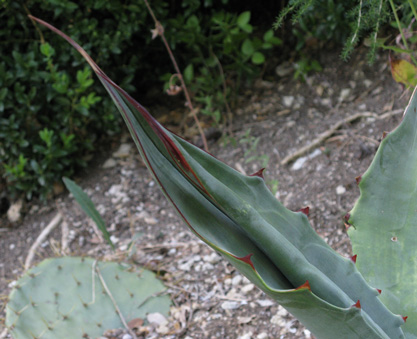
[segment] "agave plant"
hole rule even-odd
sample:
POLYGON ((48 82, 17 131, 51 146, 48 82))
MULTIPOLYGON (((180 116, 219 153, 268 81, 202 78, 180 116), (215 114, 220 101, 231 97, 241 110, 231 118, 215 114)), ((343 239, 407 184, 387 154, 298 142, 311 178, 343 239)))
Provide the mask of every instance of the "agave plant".
POLYGON ((361 195, 351 213, 345 217, 350 225, 349 234, 357 257, 345 258, 334 251, 315 232, 308 222, 308 208, 295 212, 286 209, 270 192, 265 184, 262 170, 250 176, 243 175, 160 125, 146 110, 108 77, 79 45, 63 33, 40 19, 32 18, 60 35, 79 51, 90 65, 112 98, 124 119, 139 151, 149 170, 167 198, 192 232, 231 263, 251 281, 295 316, 319 338, 417 338, 417 293, 415 287, 417 272, 416 256, 417 200, 417 96, 413 95, 401 125, 382 141, 374 161, 359 183, 361 195))

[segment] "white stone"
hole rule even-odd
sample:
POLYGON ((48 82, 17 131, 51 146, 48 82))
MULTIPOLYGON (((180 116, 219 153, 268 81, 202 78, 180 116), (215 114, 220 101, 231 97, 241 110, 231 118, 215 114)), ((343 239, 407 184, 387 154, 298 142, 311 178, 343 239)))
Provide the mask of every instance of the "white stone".
POLYGON ((263 332, 259 334, 258 335, 256 338, 257 339, 266 339, 268 336, 269 335, 265 332, 263 332))
POLYGON ((284 96, 283 99, 283 105, 286 107, 291 107, 293 103, 295 98, 293 97, 295 96, 284 96))
POLYGON ((238 339, 251 339, 252 337, 252 332, 248 332, 250 333, 243 334, 243 335, 238 337, 238 339))
POLYGON ((102 166, 102 168, 106 169, 115 167, 117 164, 116 160, 112 158, 110 158, 105 161, 105 162, 102 166))
POLYGON ((168 323, 167 319, 160 313, 156 312, 154 313, 150 313, 145 317, 147 317, 147 321, 152 324, 156 324, 158 326, 164 325, 168 323))
POLYGON ((221 308, 225 310, 237 309, 238 308, 242 305, 242 303, 234 301, 226 301, 221 304, 221 308))
POLYGON ((19 199, 19 200, 12 204, 9 208, 7 212, 7 216, 9 221, 13 223, 18 222, 21 218, 21 212, 23 205, 23 200, 19 199))
POLYGON ((241 280, 242 282, 242 277, 241 275, 237 275, 233 277, 232 280, 232 285, 236 285, 235 286, 239 284, 240 284, 241 280))
POLYGON ((368 88, 372 85, 373 82, 371 81, 372 80, 367 79, 363 80, 363 83, 367 89, 368 88))
POLYGON ((118 239, 115 235, 111 235, 110 238, 110 239, 113 244, 117 244, 119 241, 119 237, 118 239))
POLYGON ((349 88, 345 88, 341 90, 339 97, 339 102, 342 102, 346 100, 349 96, 351 92, 351 89, 349 88))
POLYGON ((129 156, 130 151, 132 147, 132 145, 130 144, 124 143, 126 144, 121 144, 118 150, 114 153, 113 152, 113 157, 118 158, 125 158, 129 156))
POLYGON ((215 252, 213 252, 209 255, 207 255, 203 257, 203 260, 211 264, 213 264, 218 263, 221 259, 221 257, 215 252))
POLYGON ((344 186, 340 185, 336 187, 336 193, 337 195, 341 195, 345 193, 346 192, 346 188, 344 186))
POLYGON ((212 264, 208 263, 204 263, 202 266, 202 270, 204 271, 213 270, 214 268, 214 266, 212 264))
POLYGON ((15 244, 10 244, 9 247, 10 250, 12 250, 16 247, 15 244))
POLYGON ((256 302, 262 307, 267 307, 271 306, 275 304, 272 300, 267 299, 265 300, 257 300, 256 302))
POLYGON ((298 158, 294 163, 291 168, 293 170, 297 170, 301 169, 306 162, 308 160, 312 159, 316 157, 322 153, 320 149, 315 149, 313 152, 308 155, 307 156, 298 158))
POLYGON ((111 199, 111 200, 113 204, 116 204, 120 202, 124 203, 130 201, 130 199, 127 195, 126 192, 123 192, 123 186, 121 185, 112 185, 108 191, 107 191, 106 195, 109 195, 115 197, 111 199))
POLYGON ((251 283, 249 284, 248 284, 242 287, 241 291, 245 294, 253 290, 255 286, 255 285, 251 283))
POLYGON ((279 315, 277 314, 273 316, 270 321, 271 323, 281 327, 284 327, 286 325, 286 321, 279 315))
POLYGON ((122 339, 133 339, 131 335, 129 334, 124 334, 122 337, 122 339))

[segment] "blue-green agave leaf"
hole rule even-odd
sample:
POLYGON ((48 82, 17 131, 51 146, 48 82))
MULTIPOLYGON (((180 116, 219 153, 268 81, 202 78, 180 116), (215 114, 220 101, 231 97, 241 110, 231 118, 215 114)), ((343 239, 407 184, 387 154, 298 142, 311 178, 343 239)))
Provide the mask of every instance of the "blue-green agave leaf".
POLYGON ((417 338, 417 196, 417 96, 415 90, 407 108, 401 124, 384 138, 371 165, 359 182, 360 196, 350 214, 349 223, 354 226, 349 228, 348 233, 352 241, 353 250, 357 255, 357 264, 359 269, 370 284, 382 290, 380 298, 387 307, 394 312, 408 318, 403 328, 406 338, 417 338))
POLYGON ((304 212, 292 212, 277 201, 267 188, 260 172, 252 176, 243 175, 164 128, 139 104, 111 80, 104 73, 84 50, 70 38, 52 26, 38 19, 33 18, 63 37, 83 55, 107 90, 124 119, 144 161, 165 195, 193 233, 221 254, 261 289, 292 313, 319 338, 404 338, 400 327, 404 322, 400 316, 393 315, 381 302, 377 290, 367 284, 351 260, 338 255, 321 239, 311 227, 304 212))

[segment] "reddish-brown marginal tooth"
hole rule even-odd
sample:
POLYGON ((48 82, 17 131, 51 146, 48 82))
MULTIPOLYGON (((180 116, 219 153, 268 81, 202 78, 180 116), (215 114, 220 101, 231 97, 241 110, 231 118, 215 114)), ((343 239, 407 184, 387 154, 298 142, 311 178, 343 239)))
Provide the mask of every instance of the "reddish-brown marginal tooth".
POLYGON ((407 321, 408 317, 409 316, 402 316, 402 318, 404 321, 404 323, 407 321))
POLYGON ((357 256, 356 254, 350 257, 350 258, 352 262, 356 264, 357 256))
POLYGON ((376 289, 380 295, 382 292, 382 290, 380 289, 376 289))
POLYGON ((345 222, 344 224, 346 231, 351 227, 351 225, 345 222))
POLYGON ((309 209, 310 209, 307 205, 307 207, 301 209, 297 212, 301 212, 307 216, 309 216, 309 209))
POLYGON ((361 305, 359 300, 351 307, 357 307, 355 308, 361 309, 361 305))
POLYGON ((359 185, 362 179, 362 178, 361 174, 359 177, 358 175, 355 179, 358 186, 359 185))
POLYGON ((263 175, 265 168, 263 168, 258 171, 250 175, 251 176, 256 176, 261 178, 264 179, 264 175, 263 175))
POLYGON ((389 133, 390 132, 384 131, 382 136, 382 140, 385 139, 385 138, 389 133))
POLYGON ((344 216, 344 220, 348 223, 350 218, 350 213, 348 213, 344 216))
POLYGON ((244 262, 250 265, 255 272, 256 270, 252 262, 251 258, 253 255, 253 253, 252 253, 250 254, 249 254, 243 257, 240 257, 234 256, 235 258, 244 262))
POLYGON ((296 289, 296 290, 305 289, 309 289, 307 290, 311 291, 311 287, 308 280, 305 282, 305 283, 297 288, 296 289))

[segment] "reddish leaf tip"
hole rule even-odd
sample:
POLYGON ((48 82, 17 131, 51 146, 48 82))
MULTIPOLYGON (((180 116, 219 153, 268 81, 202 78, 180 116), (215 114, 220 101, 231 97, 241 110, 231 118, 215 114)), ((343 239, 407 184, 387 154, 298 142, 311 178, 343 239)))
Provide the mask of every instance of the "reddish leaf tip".
POLYGON ((250 265, 255 272, 256 270, 252 262, 251 258, 253 255, 253 253, 252 253, 250 254, 249 254, 243 257, 240 257, 234 256, 235 258, 244 262, 245 262, 245 263, 250 265))
POLYGON ((382 292, 382 290, 380 289, 376 289, 379 294, 383 293, 382 292))
POLYGON ((355 179, 358 186, 359 185, 362 179, 362 178, 361 174, 359 177, 358 175, 355 179))
POLYGON ((261 178, 264 179, 264 175, 263 175, 265 168, 263 168, 254 173, 249 176, 256 176, 261 178))
POLYGON ((389 133, 390 132, 384 131, 382 135, 382 140, 386 138, 386 137, 389 133))
POLYGON ((361 305, 359 300, 351 307, 354 307, 360 309, 361 309, 361 305))
POLYGON ((402 316, 402 318, 404 321, 404 323, 407 321, 408 317, 409 316, 402 316))
POLYGON ((308 280, 306 280, 306 282, 297 288, 295 289, 297 290, 304 289, 308 289, 311 293, 311 287, 308 280))
POLYGON ((309 215, 309 210, 310 210, 309 206, 303 208, 299 210, 298 211, 298 212, 302 212, 304 214, 308 217, 309 215))
POLYGON ((357 256, 356 254, 352 256, 351 255, 350 260, 355 264, 356 264, 357 256))

